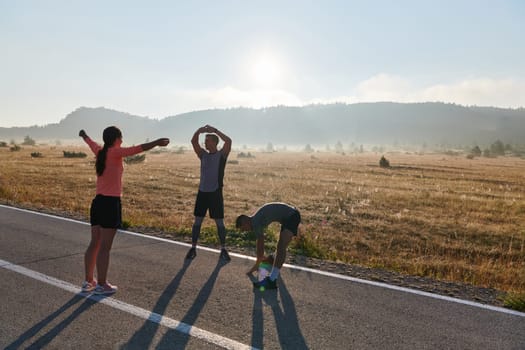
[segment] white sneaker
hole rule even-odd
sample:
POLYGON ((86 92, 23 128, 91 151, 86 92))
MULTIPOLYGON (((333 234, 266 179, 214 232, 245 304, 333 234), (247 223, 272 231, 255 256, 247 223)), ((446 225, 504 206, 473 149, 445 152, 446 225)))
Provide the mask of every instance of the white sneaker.
POLYGON ((103 285, 97 284, 96 288, 94 290, 94 294, 101 295, 106 295, 113 294, 118 291, 118 287, 110 284, 111 283, 107 282, 103 285))
POLYGON ((81 292, 91 292, 96 288, 97 282, 96 280, 91 281, 93 282, 84 281, 81 286, 81 292))

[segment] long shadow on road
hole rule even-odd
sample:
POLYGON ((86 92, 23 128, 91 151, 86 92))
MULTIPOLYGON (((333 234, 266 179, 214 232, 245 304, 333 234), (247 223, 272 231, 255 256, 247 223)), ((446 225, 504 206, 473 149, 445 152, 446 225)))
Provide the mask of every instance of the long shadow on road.
POLYGON ((254 303, 252 311, 252 337, 251 346, 257 348, 264 349, 264 315, 263 308, 264 304, 270 306, 275 320, 279 342, 282 349, 308 349, 308 348, 300 327, 294 302, 282 278, 279 279, 278 291, 270 290, 262 292, 254 288, 254 303), (278 299, 278 292, 282 300, 278 299))
POLYGON ((65 312, 84 299, 84 302, 81 304, 68 316, 51 329, 41 336, 30 345, 25 348, 30 349, 39 349, 43 348, 47 345, 62 331, 80 315, 104 297, 86 298, 86 295, 80 293, 75 295, 61 307, 44 319, 36 324, 21 335, 12 343, 8 345, 5 349, 17 349, 21 348, 22 344, 27 341, 38 335, 39 332, 65 312))
MULTIPOLYGON (((201 289, 192 305, 185 315, 180 321, 187 325, 193 325, 196 321, 205 305, 213 289, 221 268, 228 263, 219 258, 216 266, 207 281, 201 289)), ((179 332, 171 329, 166 333, 158 344, 157 349, 184 349, 187 345, 190 339, 190 334, 184 333, 181 337, 179 332), (174 344, 174 339, 176 339, 176 344, 174 344)))
MULTIPOLYGON (((191 260, 185 260, 183 266, 181 269, 164 290, 152 310, 152 315, 156 314, 162 316, 166 310, 174 296, 180 284, 182 279, 191 263, 191 260)), ((128 342, 121 347, 121 349, 146 349, 150 347, 154 337, 159 327, 159 323, 146 320, 140 329, 132 336, 128 342)))
MULTIPOLYGON (((193 325, 197 319, 212 291, 220 270, 226 263, 219 259, 218 263, 210 276, 199 292, 193 304, 181 320, 181 332, 176 329, 171 329, 164 334, 159 342, 155 347, 157 349, 185 349, 190 338, 184 325, 193 325)), ((153 340, 160 326, 157 322, 151 322, 147 319, 140 329, 130 338, 128 342, 120 347, 122 349, 144 349, 151 348, 153 340)), ((183 267, 177 274, 165 289, 152 310, 152 315, 158 315, 163 316, 181 283, 182 279, 191 263, 191 260, 185 260, 183 267)))

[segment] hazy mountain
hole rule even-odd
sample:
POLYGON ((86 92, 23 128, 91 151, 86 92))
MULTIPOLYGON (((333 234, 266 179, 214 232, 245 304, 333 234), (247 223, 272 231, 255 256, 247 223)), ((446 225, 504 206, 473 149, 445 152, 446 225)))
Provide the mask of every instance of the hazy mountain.
POLYGON ((386 103, 373 103, 314 105, 299 107, 287 107, 283 106, 260 109, 239 108, 198 111, 155 120, 103 108, 80 108, 71 113, 58 123, 44 126, 0 128, 0 140, 9 141, 13 139, 19 141, 27 135, 36 140, 63 140, 77 139, 78 130, 84 129, 95 139, 100 140, 102 131, 106 126, 117 125, 122 129, 126 143, 138 143, 160 137, 170 137, 173 144, 188 144, 194 131, 204 124, 214 125, 232 137, 236 145, 266 144, 270 142, 277 145, 333 144, 337 142, 363 144, 443 144, 456 145, 489 144, 499 139, 505 143, 522 143, 525 132, 525 109, 506 109, 487 107, 469 107, 440 103, 386 103))

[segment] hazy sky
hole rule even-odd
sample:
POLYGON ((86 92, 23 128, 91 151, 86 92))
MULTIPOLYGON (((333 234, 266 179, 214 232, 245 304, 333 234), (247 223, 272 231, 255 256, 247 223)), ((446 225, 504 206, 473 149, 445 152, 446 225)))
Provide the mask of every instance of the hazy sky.
POLYGON ((443 0, 385 1, 286 1, 221 1, 52 1, 0 0, 0 127, 55 124, 80 106, 105 107, 152 118, 162 118, 193 110, 242 106, 259 108, 264 106, 338 102, 387 101, 409 102, 440 101, 469 105, 495 106, 516 108, 525 106, 525 1, 443 0))

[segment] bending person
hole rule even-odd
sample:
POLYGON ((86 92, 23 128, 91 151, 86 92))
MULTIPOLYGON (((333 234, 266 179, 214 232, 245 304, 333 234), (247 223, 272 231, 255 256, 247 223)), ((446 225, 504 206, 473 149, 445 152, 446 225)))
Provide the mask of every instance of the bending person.
POLYGON ((259 208, 252 216, 240 215, 236 220, 236 227, 246 231, 253 231, 256 236, 256 249, 257 259, 255 265, 247 272, 250 274, 257 270, 260 262, 265 258, 264 247, 265 238, 264 233, 265 228, 272 222, 279 222, 281 226, 276 255, 270 275, 258 282, 254 282, 254 286, 258 288, 263 286, 267 289, 277 289, 277 279, 286 257, 286 250, 293 237, 297 235, 299 225, 301 221, 301 217, 299 212, 296 208, 285 203, 273 202, 275 203, 268 203, 259 208))

